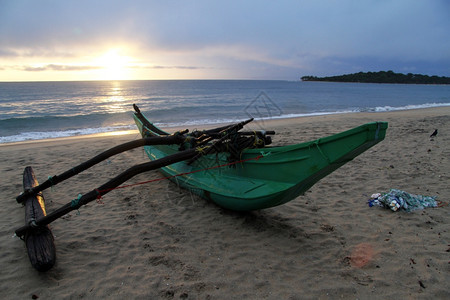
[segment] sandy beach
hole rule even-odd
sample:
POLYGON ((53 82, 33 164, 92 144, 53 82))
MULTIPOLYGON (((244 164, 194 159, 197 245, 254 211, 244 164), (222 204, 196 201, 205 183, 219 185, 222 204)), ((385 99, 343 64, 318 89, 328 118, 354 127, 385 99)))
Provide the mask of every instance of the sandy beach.
MULTIPOLYGON (((322 180, 304 195, 283 206, 246 213, 231 212, 195 196, 166 180, 113 191, 102 198, 100 203, 93 202, 57 220, 50 225, 55 238, 57 261, 52 270, 41 274, 31 267, 23 241, 13 235, 16 228, 24 225, 24 208, 14 199, 22 190, 22 174, 25 166, 32 166, 39 182, 64 171, 111 147, 139 137, 137 133, 93 138, 73 138, 0 145, 1 197, 1 263, 0 284, 2 299, 310 299, 450 299, 450 206, 424 209, 409 213, 368 206, 367 202, 371 194, 397 188, 411 193, 432 196, 445 203, 450 202, 450 107, 426 109, 379 113, 359 113, 261 121, 252 125, 276 131, 273 145, 282 145, 306 141, 340 132, 371 121, 388 121, 389 125, 386 139, 322 180), (429 137, 436 128, 438 136, 429 137)), ((110 159, 44 192, 48 212, 95 188, 132 165, 148 161, 142 149, 136 149, 110 159)), ((135 183, 162 177, 157 170, 134 177, 130 182, 135 183)))

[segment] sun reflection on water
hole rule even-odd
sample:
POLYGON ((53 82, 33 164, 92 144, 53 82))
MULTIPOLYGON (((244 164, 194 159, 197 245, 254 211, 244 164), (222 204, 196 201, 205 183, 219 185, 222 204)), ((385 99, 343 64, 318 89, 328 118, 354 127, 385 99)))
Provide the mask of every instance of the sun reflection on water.
POLYGON ((106 105, 104 105, 104 109, 109 113, 120 113, 125 112, 130 110, 129 104, 124 103, 128 100, 127 99, 123 93, 123 89, 120 81, 112 81, 111 86, 107 92, 107 94, 104 100, 103 100, 106 105))

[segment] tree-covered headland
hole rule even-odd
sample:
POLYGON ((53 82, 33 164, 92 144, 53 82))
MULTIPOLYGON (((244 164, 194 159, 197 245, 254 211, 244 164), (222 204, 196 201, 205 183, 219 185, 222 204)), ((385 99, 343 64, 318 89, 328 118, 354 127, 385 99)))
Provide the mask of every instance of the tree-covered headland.
POLYGON ((370 83, 389 83, 412 84, 450 84, 450 77, 430 76, 426 75, 407 73, 409 74, 396 73, 392 71, 381 71, 377 72, 362 72, 350 74, 335 76, 326 77, 306 76, 301 77, 301 81, 316 81, 339 82, 347 82, 370 83))

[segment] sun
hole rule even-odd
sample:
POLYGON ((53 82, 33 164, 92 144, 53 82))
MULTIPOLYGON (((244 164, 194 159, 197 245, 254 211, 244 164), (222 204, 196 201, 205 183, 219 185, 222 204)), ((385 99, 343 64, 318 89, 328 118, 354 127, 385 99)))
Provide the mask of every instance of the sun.
POLYGON ((97 65, 99 66, 100 72, 99 76, 100 76, 102 80, 122 80, 129 79, 129 69, 131 61, 131 58, 125 55, 123 55, 120 49, 111 49, 97 59, 97 65))

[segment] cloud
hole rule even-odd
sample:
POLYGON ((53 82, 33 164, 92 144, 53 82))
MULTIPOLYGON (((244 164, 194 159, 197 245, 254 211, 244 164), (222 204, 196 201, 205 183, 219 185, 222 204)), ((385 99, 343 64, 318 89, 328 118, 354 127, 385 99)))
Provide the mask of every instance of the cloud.
POLYGON ((205 69, 205 67, 187 66, 165 66, 157 65, 155 66, 137 66, 137 68, 157 69, 175 69, 188 70, 192 70, 205 69))
POLYGON ((50 71, 80 71, 93 70, 100 69, 103 67, 95 66, 90 66, 70 65, 48 64, 49 65, 37 66, 32 66, 26 65, 20 66, 16 66, 15 69, 25 71, 33 72, 50 71))
MULTIPOLYGON (((384 66, 393 63, 403 69, 415 65, 421 68, 428 62, 430 66, 442 65, 450 71, 450 40, 448 36, 450 5, 448 1, 411 1, 407 0, 389 1, 236 1, 216 2, 203 0, 195 1, 90 1, 86 0, 74 1, 24 1, 3 1, 0 8, 0 58, 23 58, 43 57, 47 69, 58 68, 55 58, 76 59, 78 65, 90 65, 82 60, 89 54, 98 53, 116 45, 128 45, 140 62, 154 68, 194 70, 204 68, 215 70, 234 69, 236 76, 264 71, 267 77, 284 72, 290 76, 296 72, 330 72, 370 68, 377 64, 384 66)), ((61 70, 70 71, 70 64, 64 64, 67 68, 61 70)), ((444 71, 445 75, 450 75, 449 71, 444 71)))
POLYGON ((17 52, 13 50, 5 49, 1 49, 0 47, 0 57, 13 57, 17 56, 17 52))
MULTIPOLYGON (((10 69, 31 72, 54 71, 66 71, 68 72, 73 71, 77 71, 96 70, 105 68, 102 66, 78 65, 49 64, 48 64, 44 65, 21 65, 9 66, 10 69)), ((207 67, 191 66, 174 66, 152 65, 147 66, 137 65, 130 65, 125 68, 146 69, 168 69, 191 70, 195 70, 208 69, 207 67)), ((0 70, 7 69, 7 66, 0 66, 0 70)))
POLYGON ((64 50, 34 47, 18 48, 9 48, 3 47, 5 48, 0 48, 0 57, 11 58, 22 58, 26 57, 30 58, 35 57, 44 58, 42 57, 52 58, 56 57, 63 58, 73 58, 77 56, 74 53, 68 49, 64 50))

